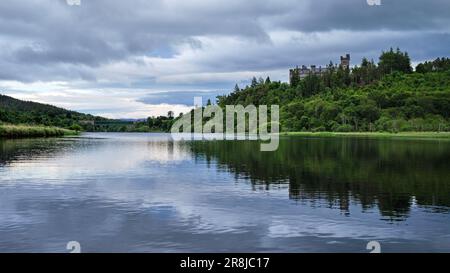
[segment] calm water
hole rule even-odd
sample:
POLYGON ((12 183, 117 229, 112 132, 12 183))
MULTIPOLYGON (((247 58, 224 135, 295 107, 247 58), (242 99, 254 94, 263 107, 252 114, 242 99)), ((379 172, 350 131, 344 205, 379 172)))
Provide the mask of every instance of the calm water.
POLYGON ((367 252, 366 243, 372 240, 380 241, 384 252, 408 251, 423 252, 450 252, 450 141, 340 139, 287 137, 281 139, 279 151, 272 153, 261 153, 257 142, 206 141, 202 142, 172 142, 167 134, 86 134, 79 138, 16 140, 0 141, 0 252, 67 252, 66 245, 69 241, 79 241, 84 252, 367 252))

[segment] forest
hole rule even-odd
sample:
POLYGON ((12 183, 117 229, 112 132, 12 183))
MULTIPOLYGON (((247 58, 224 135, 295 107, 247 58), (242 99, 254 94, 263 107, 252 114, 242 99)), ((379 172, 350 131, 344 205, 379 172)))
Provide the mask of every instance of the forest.
POLYGON ((378 63, 364 58, 360 64, 350 69, 345 69, 332 63, 329 63, 327 72, 320 76, 310 75, 303 79, 293 78, 290 84, 277 81, 271 81, 269 77, 251 80, 251 85, 242 89, 237 85, 231 94, 218 97, 218 102, 220 106, 241 104, 246 105, 252 104, 259 105, 280 105, 280 114, 281 130, 286 132, 299 131, 365 132, 450 131, 450 58, 442 58, 418 64, 414 72, 408 52, 391 49, 380 54, 378 63))

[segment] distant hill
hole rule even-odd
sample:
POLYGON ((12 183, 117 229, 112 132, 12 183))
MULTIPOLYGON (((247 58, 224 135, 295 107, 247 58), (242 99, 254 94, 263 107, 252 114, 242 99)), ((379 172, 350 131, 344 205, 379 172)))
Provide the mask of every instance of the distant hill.
POLYGON ((162 116, 154 118, 144 119, 109 119, 102 117, 85 114, 61 108, 51 105, 16 99, 5 95, 0 95, 0 125, 3 123, 17 125, 17 124, 26 125, 42 125, 77 130, 82 130, 92 132, 154 132, 169 131, 173 118, 164 117, 162 116))
POLYGON ((12 97, 0 94, 0 121, 5 123, 16 124, 24 124, 37 125, 54 126, 64 128, 70 128, 76 126, 80 126, 86 130, 93 131, 95 130, 94 126, 95 122, 103 122, 108 121, 108 119, 101 117, 69 110, 50 105, 16 99, 12 97))

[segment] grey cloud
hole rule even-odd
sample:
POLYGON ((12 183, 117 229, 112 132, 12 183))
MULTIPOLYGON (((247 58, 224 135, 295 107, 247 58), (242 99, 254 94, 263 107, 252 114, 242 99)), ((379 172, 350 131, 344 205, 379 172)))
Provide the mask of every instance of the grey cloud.
POLYGON ((294 8, 288 13, 281 17, 275 18, 274 24, 291 29, 312 32, 334 30, 336 29, 345 30, 429 30, 447 29, 450 22, 450 2, 447 0, 381 0, 381 6, 369 6, 366 0, 323 0, 319 1, 302 1, 298 8, 294 8))
POLYGON ((223 95, 228 92, 220 91, 169 91, 167 92, 156 92, 149 94, 144 97, 137 100, 138 102, 142 102, 148 104, 160 104, 164 103, 171 104, 178 104, 190 106, 194 105, 194 97, 201 97, 205 105, 209 98, 212 102, 216 102, 216 96, 223 95))
POLYGON ((239 50, 239 54, 234 55, 232 51, 228 54, 224 54, 218 55, 213 58, 209 58, 199 61, 205 71, 211 70, 223 72, 230 71, 263 71, 281 69, 285 69, 297 65, 309 65, 313 64, 322 65, 326 65, 331 61, 335 63, 339 61, 339 56, 349 52, 352 56, 352 64, 359 64, 363 56, 378 61, 381 51, 394 47, 399 47, 404 50, 407 50, 415 60, 420 60, 431 59, 448 54, 448 48, 450 44, 450 33, 422 32, 405 32, 405 33, 382 31, 378 32, 346 32, 324 35, 320 38, 306 38, 306 40, 292 40, 291 42, 281 46, 269 47, 250 46, 239 50), (332 35, 334 35, 333 39, 326 39, 332 35), (311 42, 313 39, 317 39, 317 43, 311 42), (220 66, 216 65, 220 62, 220 66))
MULTIPOLYGON (((3 1, 0 5, 0 15, 2 23, 0 29, 2 36, 25 38, 20 41, 23 48, 18 49, 15 53, 20 59, 23 53, 30 53, 29 43, 42 45, 43 51, 33 52, 33 58, 43 54, 43 59, 66 62, 72 62, 71 58, 63 55, 79 55, 81 62, 89 64, 96 61, 104 61, 122 59, 124 55, 145 54, 157 46, 170 46, 171 43, 183 41, 197 35, 243 35, 253 37, 266 37, 264 31, 252 17, 229 17, 226 11, 222 13, 199 14, 193 9, 185 11, 166 6, 162 0, 150 1, 142 1, 102 0, 84 1, 80 7, 71 7, 65 4, 65 0, 25 1, 3 1)), ((41 60, 32 58, 27 61, 41 60)))
MULTIPOLYGON (((399 46, 409 51, 412 57, 420 60, 448 54, 450 15, 450 2, 446 0, 382 0, 382 5, 378 7, 367 6, 366 0, 295 0, 277 1, 207 0, 203 1, 85 0, 80 7, 69 7, 64 0, 2 0, 0 4, 0 67, 0 80, 41 81, 65 80, 70 81, 81 79, 92 81, 98 80, 95 73, 99 67, 119 61, 129 63, 138 56, 173 58, 183 53, 174 49, 182 43, 202 52, 208 52, 198 37, 232 37, 243 42, 242 48, 217 47, 214 54, 206 54, 190 61, 202 73, 280 70, 296 64, 327 64, 330 60, 337 61, 340 54, 350 52, 356 61, 362 57, 376 58, 381 49, 399 46), (274 31, 294 31, 306 34, 305 38, 280 45, 270 34, 274 31), (318 35, 335 31, 343 31, 342 37, 317 40, 318 35), (401 36, 395 32, 403 31, 401 36)), ((141 82, 146 79, 136 78, 131 81, 141 82)), ((155 79, 155 75, 147 75, 148 79, 155 79)), ((203 87, 200 81, 198 88, 203 87)))

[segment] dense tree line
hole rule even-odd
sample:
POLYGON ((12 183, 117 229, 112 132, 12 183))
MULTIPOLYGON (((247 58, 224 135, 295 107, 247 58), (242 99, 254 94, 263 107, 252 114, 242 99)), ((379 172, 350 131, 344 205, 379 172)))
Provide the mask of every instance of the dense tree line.
POLYGON ((437 58, 436 60, 432 61, 431 62, 427 61, 424 63, 419 64, 416 68, 416 72, 423 73, 433 72, 446 71, 450 70, 450 58, 437 58))
POLYGON ((326 73, 320 76, 312 74, 301 80, 294 78, 291 84, 253 78, 250 85, 241 90, 237 85, 231 94, 218 97, 219 106, 242 104, 268 105, 277 104, 281 107, 280 119, 282 131, 445 131, 450 131, 450 70, 448 58, 440 58, 431 62, 426 62, 417 66, 416 72, 413 71, 408 53, 391 49, 382 53, 377 64, 372 60, 363 59, 361 64, 351 69, 346 69, 330 64, 326 73))
POLYGON ((161 131, 166 132, 170 131, 171 128, 174 121, 174 113, 171 111, 169 111, 167 116, 165 116, 151 117, 147 118, 147 126, 154 131, 161 131))

